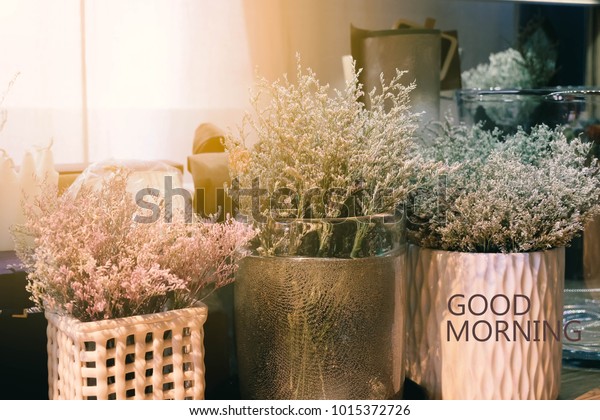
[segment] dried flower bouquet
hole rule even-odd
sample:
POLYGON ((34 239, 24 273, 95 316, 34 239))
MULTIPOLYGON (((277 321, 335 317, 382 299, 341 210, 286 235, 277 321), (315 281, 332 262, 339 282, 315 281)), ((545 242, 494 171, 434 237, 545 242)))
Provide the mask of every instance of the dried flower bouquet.
POLYGON ((427 170, 427 166, 414 152, 414 139, 418 116, 410 111, 409 93, 415 86, 401 84, 402 71, 387 83, 382 78, 380 90, 368 92, 370 107, 366 107, 361 100, 363 93, 357 77, 341 91, 322 85, 311 70, 303 70, 298 58, 296 79, 293 83, 286 77, 272 83, 264 79, 259 79, 258 88, 251 100, 255 112, 246 116, 238 138, 229 137, 226 142, 230 155, 230 172, 234 183, 230 192, 238 202, 240 212, 261 226, 255 249, 262 255, 298 255, 332 257, 362 257, 385 252, 391 248, 391 239, 382 236, 384 221, 376 222, 378 215, 393 214, 408 192, 413 182, 427 170), (258 140, 254 148, 247 148, 246 139, 251 134, 258 140), (244 197, 239 193, 250 190, 262 196, 259 206, 255 195, 244 197))
POLYGON ((515 134, 505 137, 498 131, 487 131, 478 126, 453 125, 450 120, 433 127, 421 148, 423 155, 452 166, 452 170, 441 180, 431 180, 432 188, 420 190, 416 201, 418 205, 411 209, 409 235, 414 243, 427 248, 465 252, 532 252, 566 246, 600 210, 598 160, 590 156, 591 145, 576 138, 569 141, 559 127, 553 130, 543 125, 534 127, 530 134, 520 130, 515 134))
POLYGON ((57 196, 56 191, 49 191, 28 211, 26 224, 16 229, 17 252, 28 274, 29 281, 28 288, 35 303, 46 310, 71 315, 81 321, 109 319, 160 312, 172 309, 191 307, 213 289, 232 281, 239 260, 246 255, 245 244, 255 234, 253 230, 238 222, 230 220, 223 224, 201 222, 185 223, 182 218, 169 223, 161 218, 153 223, 138 223, 134 219, 141 211, 127 189, 128 170, 120 168, 103 181, 99 189, 83 186, 74 198, 69 194, 57 196))

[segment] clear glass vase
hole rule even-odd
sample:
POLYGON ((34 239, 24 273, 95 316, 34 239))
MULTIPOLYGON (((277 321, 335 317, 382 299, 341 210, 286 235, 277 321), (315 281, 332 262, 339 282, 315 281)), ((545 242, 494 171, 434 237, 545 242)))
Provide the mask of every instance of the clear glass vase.
MULTIPOLYGON (((574 240, 567 249, 564 307, 563 321, 569 334, 579 336, 579 340, 567 340, 563 346, 563 359, 571 364, 587 364, 592 361, 597 368, 600 361, 600 216, 586 224, 582 235, 574 240)), ((570 138, 578 137, 592 145, 590 158, 600 158, 600 90, 594 88, 565 90, 552 94, 546 99, 566 121, 564 128, 566 135, 570 138)))
POLYGON ((456 101, 460 120, 468 124, 480 124, 487 129, 498 129, 506 135, 515 134, 519 126, 528 132, 534 126, 542 123, 552 126, 561 125, 567 122, 564 115, 556 113, 556 104, 547 100, 548 96, 557 91, 556 88, 544 88, 542 89, 500 89, 494 90, 464 89, 456 91, 456 101))
POLYGON ((597 105, 600 98, 600 89, 582 86, 572 87, 563 87, 558 86, 535 89, 504 89, 492 90, 464 89, 456 91, 456 102, 460 121, 470 125, 475 124, 482 124, 485 129, 498 129, 506 135, 514 134, 520 126, 527 132, 533 127, 540 124, 544 124, 552 128, 560 126, 565 127, 569 136, 576 136, 582 133, 584 138, 588 137, 587 127, 597 124, 598 120, 595 116, 598 112, 597 105))
MULTIPOLYGON (((487 129, 499 129, 505 134, 514 134, 520 126, 527 131, 537 124, 544 124, 550 127, 561 127, 568 139, 579 138, 592 144, 590 158, 600 158, 600 88, 580 86, 578 87, 552 87, 539 89, 519 90, 504 89, 498 90, 458 90, 456 96, 460 120, 467 124, 481 123, 487 129)), ((565 307, 563 316, 565 325, 572 335, 580 332, 582 338, 578 341, 566 341, 563 347, 563 359, 573 364, 587 364, 590 360, 597 365, 600 360, 600 218, 596 218, 586 225, 582 235, 573 239, 570 246, 566 248, 565 279, 565 307)))

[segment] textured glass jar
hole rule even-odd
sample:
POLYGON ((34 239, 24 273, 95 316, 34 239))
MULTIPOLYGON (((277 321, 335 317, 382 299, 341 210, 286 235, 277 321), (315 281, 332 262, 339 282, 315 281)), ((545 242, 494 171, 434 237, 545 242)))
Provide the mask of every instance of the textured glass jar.
POLYGON ((236 338, 241 395, 245 399, 386 399, 400 393, 404 378, 403 366, 404 324, 404 291, 406 247, 403 243, 382 254, 363 258, 333 258, 282 256, 250 256, 242 260, 236 279, 234 295, 236 338))
POLYGON ((543 88, 541 89, 504 89, 492 90, 464 89, 456 91, 456 99, 460 121, 471 125, 478 123, 487 129, 499 129, 506 135, 514 134, 520 126, 528 132, 533 126, 543 123, 552 127, 567 123, 569 117, 563 113, 564 108, 556 102, 552 101, 551 95, 561 89, 557 88, 543 88))
MULTIPOLYGON (((582 237, 573 242, 567 254, 567 269, 571 264, 576 270, 568 270, 565 284, 564 321, 571 333, 580 334, 580 340, 574 341, 566 341, 563 346, 563 358, 570 364, 585 364, 590 361, 597 364, 600 359, 600 218, 596 217, 586 225, 582 237)), ((594 89, 586 90, 573 90, 558 92, 552 95, 551 100, 569 116, 567 128, 571 136, 579 136, 586 141, 593 142, 592 152, 594 157, 600 158, 600 90, 594 89)))

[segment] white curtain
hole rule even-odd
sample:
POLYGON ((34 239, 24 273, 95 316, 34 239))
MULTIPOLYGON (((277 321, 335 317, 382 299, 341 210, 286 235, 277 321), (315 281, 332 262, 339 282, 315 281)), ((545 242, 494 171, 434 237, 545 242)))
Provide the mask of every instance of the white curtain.
POLYGON ((293 74, 296 51, 300 53, 304 64, 313 68, 322 80, 336 87, 343 86, 342 56, 350 52, 349 24, 370 29, 387 29, 399 18, 421 21, 430 16, 437 19, 437 28, 458 29, 465 68, 484 61, 491 52, 506 48, 514 36, 514 5, 506 2, 495 3, 452 0, 401 1, 395 0, 78 0, 1 0, 0 5, 0 93, 15 73, 21 72, 3 104, 8 112, 8 121, 0 137, 0 148, 6 149, 18 162, 24 150, 33 145, 45 145, 53 138, 55 158, 58 163, 71 163, 113 158, 166 159, 184 163, 191 150, 194 131, 201 122, 211 122, 226 130, 235 128, 248 104, 248 90, 252 85, 255 68, 271 80, 286 72, 293 74))
POLYGON ((88 89, 90 158, 96 160, 108 157, 122 158, 165 159, 183 162, 191 150, 194 131, 201 122, 211 122, 223 128, 236 125, 247 102, 248 88, 253 81, 242 5, 240 0, 216 1, 168 0, 103 0, 86 2, 87 85, 88 89))
POLYGON ((6 110, 7 121, 0 135, 0 148, 5 149, 18 164, 24 151, 31 146, 46 146, 53 138, 55 154, 64 162, 81 162, 83 155, 81 108, 82 110, 80 52, 80 25, 79 0, 55 0, 51 2, 36 0, 1 0, 0 5, 0 92, 4 92, 13 77, 18 74, 11 90, 6 94, 2 108, 6 110))

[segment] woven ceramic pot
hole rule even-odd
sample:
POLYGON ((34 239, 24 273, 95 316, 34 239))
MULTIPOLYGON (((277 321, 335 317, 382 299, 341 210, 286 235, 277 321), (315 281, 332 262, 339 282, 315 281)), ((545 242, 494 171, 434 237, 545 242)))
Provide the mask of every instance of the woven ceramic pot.
POLYGON ((207 307, 202 304, 196 307, 138 316, 90 322, 81 322, 71 317, 46 312, 47 326, 48 344, 49 398, 54 399, 204 399, 204 369, 203 325, 207 317, 207 307))
POLYGON ((408 263, 407 376, 424 387, 433 399, 554 399, 558 396, 560 384, 563 295, 564 281, 564 248, 541 252, 506 254, 485 254, 439 251, 410 246, 408 263))

